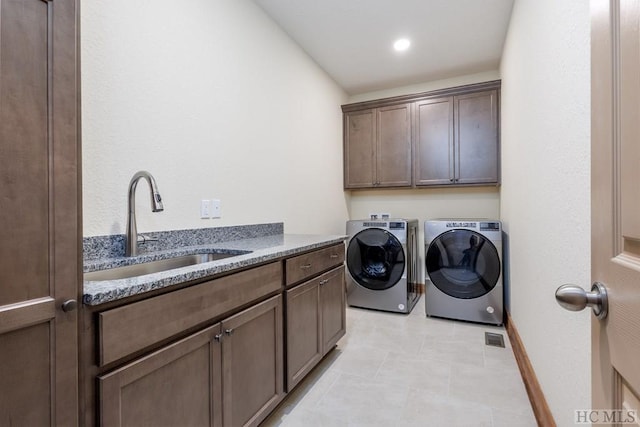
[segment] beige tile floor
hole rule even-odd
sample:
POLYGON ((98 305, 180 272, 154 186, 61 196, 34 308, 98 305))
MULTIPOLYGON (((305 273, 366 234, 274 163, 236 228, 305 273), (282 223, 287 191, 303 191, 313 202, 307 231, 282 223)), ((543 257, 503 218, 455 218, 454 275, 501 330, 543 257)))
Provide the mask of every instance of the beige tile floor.
POLYGON ((513 427, 537 425, 504 328, 442 319, 427 318, 424 313, 424 301, 422 297, 410 315, 406 315, 352 308, 347 308, 347 334, 312 373, 292 392, 262 425, 267 427, 324 426, 436 426, 451 427, 462 426, 513 427), (504 336, 506 348, 485 346, 484 331, 500 333, 504 336))

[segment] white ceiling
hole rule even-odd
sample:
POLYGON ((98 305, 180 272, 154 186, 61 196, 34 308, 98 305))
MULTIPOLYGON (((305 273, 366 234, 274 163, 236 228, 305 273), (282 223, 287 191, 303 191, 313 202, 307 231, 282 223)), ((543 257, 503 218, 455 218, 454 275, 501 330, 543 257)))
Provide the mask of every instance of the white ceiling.
POLYGON ((498 69, 514 0, 253 0, 261 7, 340 85, 351 95, 498 69), (401 36, 411 39, 411 49, 402 53, 394 52, 392 43, 401 36))

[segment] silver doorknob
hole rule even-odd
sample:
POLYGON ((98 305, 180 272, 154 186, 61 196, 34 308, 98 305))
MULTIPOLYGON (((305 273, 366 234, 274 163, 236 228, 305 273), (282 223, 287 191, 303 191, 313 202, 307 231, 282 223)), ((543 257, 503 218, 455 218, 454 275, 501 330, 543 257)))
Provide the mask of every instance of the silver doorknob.
POLYGON ((557 289, 555 294, 557 302, 564 308, 571 311, 580 311, 588 306, 592 308, 594 314, 599 319, 605 319, 608 313, 608 298, 606 288, 601 282, 596 282, 592 285, 591 292, 586 291, 577 285, 567 284, 561 286, 557 289))
POLYGON ((72 299, 71 299, 64 302, 63 303, 61 307, 64 312, 70 312, 74 311, 77 307, 77 301, 72 299))

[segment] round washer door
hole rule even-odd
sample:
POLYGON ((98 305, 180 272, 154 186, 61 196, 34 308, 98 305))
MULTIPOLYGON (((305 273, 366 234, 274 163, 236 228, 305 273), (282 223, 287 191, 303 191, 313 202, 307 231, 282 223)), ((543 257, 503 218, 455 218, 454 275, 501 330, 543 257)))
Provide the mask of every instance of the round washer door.
POLYGON ((431 282, 440 290, 450 296, 461 299, 470 299, 482 296, 491 291, 497 284, 501 271, 501 265, 498 253, 492 242, 482 235, 471 230, 459 229, 454 229, 441 234, 432 241, 427 250, 426 257, 426 269, 431 282))
POLYGON ((351 240, 347 249, 347 267, 354 280, 360 285, 368 289, 377 291, 392 288, 403 276, 405 265, 405 254, 401 243, 394 235, 385 230, 377 228, 371 228, 358 232, 351 240))

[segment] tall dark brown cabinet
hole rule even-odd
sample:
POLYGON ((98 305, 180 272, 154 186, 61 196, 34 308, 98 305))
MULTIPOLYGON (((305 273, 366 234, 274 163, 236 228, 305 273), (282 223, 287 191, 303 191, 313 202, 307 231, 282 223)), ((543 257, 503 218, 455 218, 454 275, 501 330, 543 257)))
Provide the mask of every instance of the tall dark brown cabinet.
POLYGON ((80 147, 78 105, 77 0, 3 0, 0 4, 0 425, 45 426, 49 425, 72 426, 78 424, 78 369, 77 321, 81 259, 80 236, 80 147))

